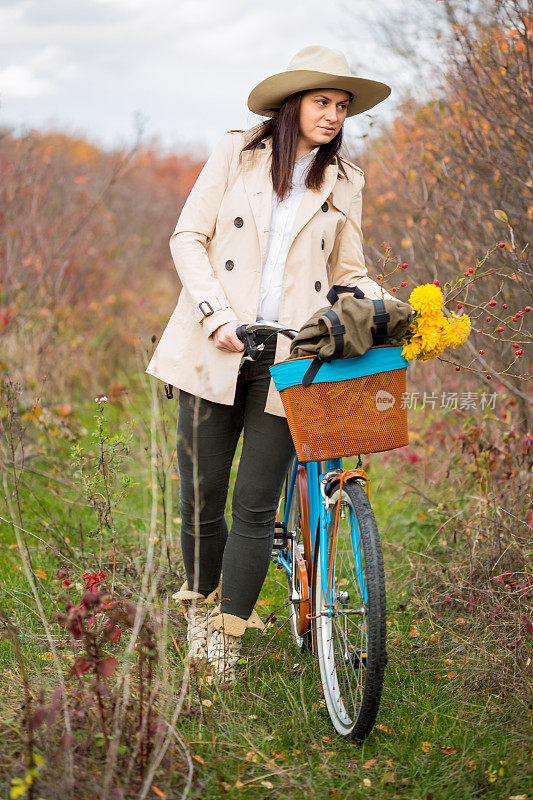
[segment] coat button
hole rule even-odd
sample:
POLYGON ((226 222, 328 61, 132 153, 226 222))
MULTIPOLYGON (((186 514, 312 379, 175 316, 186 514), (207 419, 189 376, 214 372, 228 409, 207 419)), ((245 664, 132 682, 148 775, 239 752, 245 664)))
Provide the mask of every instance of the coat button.
POLYGON ((329 208, 329 206, 327 202, 324 202, 321 208, 323 212, 327 212, 329 208))
POLYGON ((227 260, 225 264, 225 266, 226 270, 231 271, 234 267, 234 262, 231 260, 227 260))
POLYGON ((243 225, 243 219, 240 217, 236 217, 234 221, 234 225, 238 228, 242 227, 243 225))
POLYGON ((324 250, 325 246, 325 241, 323 238, 321 241, 321 249, 324 250))
POLYGON ((321 288, 321 283, 320 281, 316 281, 314 287, 317 292, 320 292, 321 288))

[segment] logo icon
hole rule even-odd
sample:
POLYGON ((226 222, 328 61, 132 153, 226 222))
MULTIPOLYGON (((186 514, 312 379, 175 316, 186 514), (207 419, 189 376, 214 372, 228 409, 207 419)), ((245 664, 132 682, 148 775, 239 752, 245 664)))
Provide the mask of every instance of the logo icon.
POLYGON ((395 397, 390 393, 384 390, 380 390, 376 392, 375 404, 378 411, 384 411, 392 407, 395 403, 395 397))

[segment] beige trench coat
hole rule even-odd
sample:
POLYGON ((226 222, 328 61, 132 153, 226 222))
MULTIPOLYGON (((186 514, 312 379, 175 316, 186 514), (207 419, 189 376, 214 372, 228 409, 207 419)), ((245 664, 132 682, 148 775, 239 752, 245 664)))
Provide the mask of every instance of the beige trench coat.
MULTIPOLYGON (((248 324, 256 321, 262 268, 265 261, 272 207, 271 140, 267 140, 261 149, 244 152, 242 164, 238 164, 239 152, 257 126, 247 131, 227 131, 205 164, 183 207, 170 241, 171 253, 183 287, 176 306, 145 371, 164 382, 211 401, 233 405, 242 352, 225 352, 216 348, 211 335, 219 325, 236 319, 248 324)), ((306 190, 294 220, 284 272, 278 322, 297 330, 318 309, 328 305, 326 297, 330 285, 359 286, 368 297, 395 299, 368 276, 363 254, 361 222, 363 170, 342 158, 348 180, 339 172, 337 160, 326 168, 321 191, 306 190)), ((285 417, 279 394, 271 381, 265 407, 267 413, 285 417)), ((288 358, 290 343, 286 337, 279 334, 275 361, 288 358)))

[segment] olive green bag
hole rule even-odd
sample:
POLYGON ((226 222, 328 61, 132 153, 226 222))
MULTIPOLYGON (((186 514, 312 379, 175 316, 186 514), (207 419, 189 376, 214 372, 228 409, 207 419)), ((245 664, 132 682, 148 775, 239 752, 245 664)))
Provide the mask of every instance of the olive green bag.
POLYGON ((309 386, 323 363, 338 358, 348 358, 362 355, 373 346, 384 344, 387 339, 399 340, 408 329, 412 321, 413 313, 410 304, 401 301, 366 298, 361 290, 356 287, 336 286, 331 287, 327 297, 332 307, 320 309, 306 321, 291 344, 290 357, 302 357, 315 356, 302 381, 304 386, 309 386))

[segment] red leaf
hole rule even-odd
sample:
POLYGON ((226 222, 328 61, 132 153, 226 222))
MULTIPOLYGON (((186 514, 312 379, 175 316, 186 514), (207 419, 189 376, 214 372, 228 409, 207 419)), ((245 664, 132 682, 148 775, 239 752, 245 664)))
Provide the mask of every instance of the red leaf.
POLYGON ((118 660, 114 657, 108 657, 96 663, 97 669, 102 678, 110 678, 118 665, 118 660))
POLYGON ((92 591, 86 591, 83 595, 81 599, 82 604, 88 609, 92 608, 100 603, 100 598, 97 594, 92 591))
POLYGON ((110 643, 114 644, 119 641, 121 636, 121 632, 117 625, 112 626, 107 626, 104 628, 103 635, 106 640, 110 643))
POLYGON ((90 659, 81 658, 76 660, 70 671, 70 675, 80 675, 88 671, 92 667, 93 663, 90 659))

